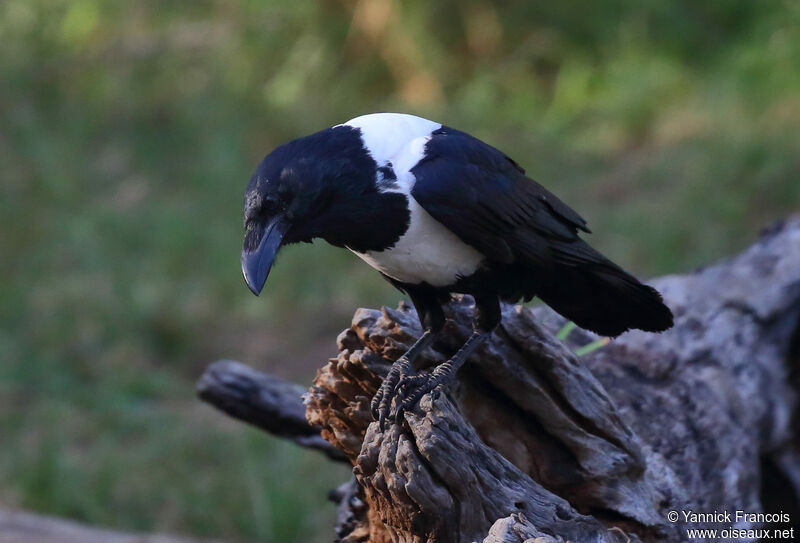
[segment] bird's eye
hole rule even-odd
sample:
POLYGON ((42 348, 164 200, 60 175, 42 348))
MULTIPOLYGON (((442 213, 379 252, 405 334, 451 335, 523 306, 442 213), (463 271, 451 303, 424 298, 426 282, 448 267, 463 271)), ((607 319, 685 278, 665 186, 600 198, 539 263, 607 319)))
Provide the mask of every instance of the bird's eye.
POLYGON ((266 196, 262 201, 262 212, 269 214, 276 212, 280 206, 280 199, 275 196, 266 196))

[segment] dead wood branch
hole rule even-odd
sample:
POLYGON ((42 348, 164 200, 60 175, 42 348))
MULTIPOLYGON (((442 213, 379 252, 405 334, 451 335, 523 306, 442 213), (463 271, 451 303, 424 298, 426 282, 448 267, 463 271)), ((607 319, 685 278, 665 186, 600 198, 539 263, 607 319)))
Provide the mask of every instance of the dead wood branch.
POLYGON ((306 420, 302 396, 306 390, 301 386, 258 371, 238 362, 230 360, 220 360, 209 366, 198 381, 196 387, 200 398, 233 417, 258 427, 277 436, 290 440, 302 446, 322 451, 334 460, 346 460, 345 455, 321 437, 318 429, 312 428, 306 420))

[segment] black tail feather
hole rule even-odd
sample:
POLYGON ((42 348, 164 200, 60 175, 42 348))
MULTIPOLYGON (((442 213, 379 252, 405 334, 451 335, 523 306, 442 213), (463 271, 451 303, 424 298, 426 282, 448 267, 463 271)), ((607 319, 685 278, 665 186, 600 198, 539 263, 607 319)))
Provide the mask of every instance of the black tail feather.
POLYGON ((642 283, 580 240, 555 249, 560 258, 556 260, 555 269, 542 278, 537 287, 537 295, 556 311, 582 328, 604 336, 616 336, 632 328, 653 332, 663 331, 673 326, 673 316, 670 310, 664 303, 660 293, 653 288, 642 283))

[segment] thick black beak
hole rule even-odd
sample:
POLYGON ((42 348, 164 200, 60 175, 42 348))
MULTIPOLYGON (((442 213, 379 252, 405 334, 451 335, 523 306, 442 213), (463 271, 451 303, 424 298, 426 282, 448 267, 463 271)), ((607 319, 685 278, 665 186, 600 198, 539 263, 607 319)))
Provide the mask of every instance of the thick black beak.
POLYGON ((278 216, 264 226, 256 225, 247 232, 241 257, 241 262, 244 278, 249 288, 255 295, 259 295, 263 287, 281 244, 282 239, 288 229, 289 223, 282 216, 278 216))

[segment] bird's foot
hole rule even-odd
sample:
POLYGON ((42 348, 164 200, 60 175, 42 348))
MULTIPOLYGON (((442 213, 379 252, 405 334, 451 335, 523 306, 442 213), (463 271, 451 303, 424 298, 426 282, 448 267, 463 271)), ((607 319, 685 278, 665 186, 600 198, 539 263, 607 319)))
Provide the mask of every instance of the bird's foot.
POLYGON ((435 370, 431 373, 426 375, 415 375, 406 377, 400 381, 396 388, 397 392, 395 401, 396 407, 392 416, 396 422, 401 421, 405 412, 413 409, 424 395, 430 392, 437 394, 441 393, 449 380, 449 375, 441 373, 437 373, 435 370))
POLYGON ((405 379, 416 377, 414 369, 407 357, 403 356, 395 362, 373 398, 371 402, 371 412, 374 420, 378 420, 381 430, 384 430, 386 420, 390 413, 392 402, 396 395, 398 384, 405 379))
POLYGON ((401 378, 395 388, 396 393, 395 396, 397 402, 402 402, 417 388, 422 385, 431 377, 430 374, 417 374, 413 375, 406 375, 401 378))

